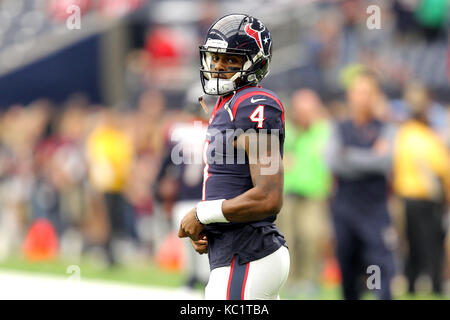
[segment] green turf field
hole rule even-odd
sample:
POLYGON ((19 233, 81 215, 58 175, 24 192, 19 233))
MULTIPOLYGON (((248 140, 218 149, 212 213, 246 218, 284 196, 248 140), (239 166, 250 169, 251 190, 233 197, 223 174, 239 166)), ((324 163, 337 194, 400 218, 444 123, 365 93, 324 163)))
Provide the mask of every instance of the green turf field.
MULTIPOLYGON (((177 288, 182 287, 185 281, 185 277, 182 273, 168 271, 161 268, 151 261, 139 265, 127 266, 118 266, 111 268, 99 268, 96 264, 86 260, 76 263, 60 260, 48 262, 29 262, 20 257, 14 257, 4 261, 0 261, 0 270, 12 270, 66 277, 70 276, 67 272, 68 266, 76 264, 81 269, 81 278, 131 284, 145 286, 171 288, 177 288)), ((316 293, 312 295, 300 292, 290 292, 284 289, 281 293, 281 299, 305 299, 336 300, 341 298, 340 286, 323 285, 316 293)), ((450 299, 450 296, 438 296, 431 294, 414 296, 406 294, 396 295, 395 299, 406 300, 419 299, 423 300, 436 299, 450 299)), ((363 299, 375 299, 374 295, 368 293, 363 296, 363 299)), ((204 288, 197 287, 198 291, 204 288)))
POLYGON ((124 267, 120 266, 116 266, 112 268, 100 268, 92 262, 84 261, 77 263, 61 261, 41 262, 28 262, 21 257, 16 257, 0 262, 0 270, 14 270, 38 273, 64 277, 68 277, 67 269, 71 265, 78 265, 81 271, 81 278, 119 282, 137 285, 148 286, 175 287, 180 287, 184 281, 184 276, 180 273, 167 271, 157 267, 154 263, 150 262, 144 264, 124 267))

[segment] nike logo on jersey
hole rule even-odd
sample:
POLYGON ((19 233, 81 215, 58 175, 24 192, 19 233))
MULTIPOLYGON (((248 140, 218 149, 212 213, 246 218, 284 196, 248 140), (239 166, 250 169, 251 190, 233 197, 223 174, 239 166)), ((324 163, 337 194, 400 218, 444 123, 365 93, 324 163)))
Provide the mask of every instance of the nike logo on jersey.
POLYGON ((263 98, 261 99, 257 99, 251 98, 251 103, 256 103, 257 102, 267 100, 263 98))

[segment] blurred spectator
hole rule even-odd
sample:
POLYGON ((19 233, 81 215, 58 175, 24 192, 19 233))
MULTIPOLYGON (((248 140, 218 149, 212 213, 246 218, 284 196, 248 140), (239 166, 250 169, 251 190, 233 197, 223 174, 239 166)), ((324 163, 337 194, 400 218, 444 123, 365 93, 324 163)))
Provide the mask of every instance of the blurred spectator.
POLYGON ((125 81, 127 90, 128 98, 128 106, 137 106, 142 95, 145 91, 149 84, 147 78, 149 66, 149 57, 146 51, 142 50, 134 50, 129 52, 127 56, 125 77, 125 81))
MULTIPOLYGON (((373 99, 372 104, 371 111, 374 118, 381 121, 392 121, 392 117, 393 117, 391 109, 388 103, 387 99, 381 90, 378 90, 376 94, 371 98, 373 99)), ((370 70, 367 66, 360 64, 352 64, 345 67, 340 73, 340 81, 343 87, 348 90, 351 85, 356 77, 360 74, 370 70)))
POLYGON ((148 248, 151 254, 155 253, 167 230, 164 226, 159 210, 155 210, 155 199, 154 195, 151 191, 156 181, 162 158, 165 152, 164 143, 164 136, 163 132, 165 123, 166 107, 166 102, 164 97, 159 91, 154 90, 144 92, 139 99, 137 112, 130 118, 129 127, 132 133, 135 152, 134 155, 134 161, 129 178, 130 183, 127 185, 126 192, 127 197, 134 207, 136 214, 136 218, 137 230, 139 238, 148 248))
POLYGON ((343 295, 345 299, 359 299, 367 283, 361 279, 368 276, 368 267, 372 265, 378 266, 380 283, 373 289, 380 299, 391 299, 390 282, 395 272, 392 253, 393 230, 391 226, 391 221, 387 206, 388 184, 387 177, 391 168, 391 154, 392 132, 386 124, 376 119, 374 115, 375 104, 380 94, 377 81, 373 75, 367 72, 361 72, 352 79, 347 90, 347 100, 350 111, 349 119, 337 122, 333 129, 327 150, 327 160, 336 180, 331 206, 335 235, 337 256, 342 274, 343 284, 343 295))
POLYGON ((148 55, 149 69, 152 85, 162 89, 167 85, 173 82, 179 81, 182 75, 181 71, 183 66, 181 63, 186 57, 186 53, 193 51, 191 45, 179 30, 164 26, 157 26, 151 28, 145 42, 145 49, 148 55))
POLYGON ((177 46, 177 42, 173 41, 176 36, 173 31, 167 28, 161 27, 157 27, 151 31, 147 38, 145 47, 147 51, 151 58, 155 61, 155 65, 158 63, 176 64, 180 54, 179 49, 177 46))
POLYGON ((102 194, 108 215, 108 223, 109 235, 105 245, 108 257, 108 261, 111 265, 117 263, 114 248, 115 242, 121 238, 131 238, 134 227, 134 213, 130 214, 129 205, 124 196, 124 192, 127 182, 133 161, 133 147, 131 138, 126 134, 121 126, 119 115, 111 110, 104 110, 101 115, 101 118, 97 126, 87 139, 87 151, 90 181, 95 190, 102 194))
POLYGON ((403 200, 406 223, 406 232, 409 248, 406 263, 406 273, 409 283, 409 293, 416 293, 416 280, 425 274, 431 279, 433 293, 443 294, 442 277, 443 263, 445 259, 444 246, 444 240, 448 226, 445 221, 446 205, 450 198, 450 155, 443 141, 430 127, 429 112, 431 101, 427 91, 422 85, 412 84, 406 89, 405 99, 411 110, 411 118, 401 125, 395 141, 394 160, 394 187, 397 195, 403 200))
POLYGON ((32 221, 39 218, 45 218, 51 221, 58 233, 62 232, 61 210, 60 199, 60 192, 64 183, 55 159, 56 150, 60 147, 60 142, 57 137, 52 134, 45 138, 36 146, 35 159, 34 163, 35 165, 34 171, 35 177, 31 192, 32 221))
POLYGON ((61 252, 63 256, 78 259, 81 257, 83 247, 82 228, 85 221, 87 208, 86 201, 87 164, 84 156, 85 120, 86 115, 85 104, 84 98, 72 100, 66 105, 57 128, 57 134, 61 140, 61 144, 54 154, 55 168, 59 173, 60 178, 62 182, 60 192, 60 212, 63 226, 63 233, 61 236, 61 252))
POLYGON ((148 154, 160 155, 163 150, 164 140, 163 134, 164 126, 164 120, 166 108, 166 100, 164 96, 160 91, 154 90, 149 90, 142 94, 139 100, 137 117, 136 117, 135 121, 138 125, 134 128, 137 130, 136 135, 136 142, 137 152, 139 155, 148 154))
POLYGON ((329 134, 329 126, 324 116, 324 111, 320 99, 314 91, 307 89, 295 91, 292 98, 291 113, 290 121, 286 123, 285 157, 285 191, 286 195, 280 219, 280 228, 289 244, 291 260, 290 286, 292 290, 306 291, 310 294, 318 294, 321 272, 323 267, 325 246, 330 239, 330 227, 326 201, 331 185, 331 177, 324 161, 323 153, 329 134))
POLYGON ((417 89, 420 87, 421 94, 426 94, 426 98, 428 101, 428 105, 425 111, 426 112, 427 122, 430 128, 434 130, 437 134, 443 138, 446 144, 450 144, 450 140, 447 140, 447 134, 450 124, 450 120, 448 117, 448 108, 439 102, 435 100, 430 91, 423 85, 418 86, 410 82, 405 85, 404 96, 402 99, 394 99, 390 102, 392 110, 392 120, 399 123, 409 120, 413 114, 413 110, 409 104, 408 99, 405 95, 407 93, 411 93, 413 87, 417 89))
POLYGON ((321 69, 334 70, 339 62, 340 38, 340 32, 342 25, 341 17, 333 10, 322 12, 322 18, 317 21, 309 34, 306 35, 304 52, 306 53, 306 60, 302 69, 305 74, 302 78, 303 85, 315 88, 320 93, 323 87, 328 87, 334 83, 334 79, 327 79, 321 69))
MULTIPOLYGON (((171 216, 173 234, 177 233, 182 219, 188 211, 196 206, 201 199, 203 180, 203 147, 206 136, 207 124, 203 111, 197 101, 198 95, 192 97, 188 91, 187 99, 184 110, 184 116, 171 126, 169 146, 161 167, 158 182, 160 183, 169 178, 173 180, 176 186, 176 192, 175 203, 173 207, 171 216)), ((185 285, 190 290, 194 289, 197 284, 206 286, 209 276, 209 264, 207 255, 199 255, 194 249, 189 239, 182 239, 186 258, 185 270, 187 278, 185 285)))

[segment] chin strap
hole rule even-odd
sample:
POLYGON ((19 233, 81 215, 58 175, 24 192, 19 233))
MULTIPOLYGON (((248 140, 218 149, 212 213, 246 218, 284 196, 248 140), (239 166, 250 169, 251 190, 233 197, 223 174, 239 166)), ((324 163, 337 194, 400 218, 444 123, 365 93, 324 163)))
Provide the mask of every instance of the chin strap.
MULTIPOLYGON (((227 112, 229 113, 231 121, 233 121, 233 115, 231 110, 229 107, 229 105, 235 96, 237 92, 237 90, 233 90, 233 95, 230 100, 226 103, 224 107, 227 112)), ((203 95, 198 98, 198 102, 199 102, 206 115, 209 115, 209 109, 205 102, 204 101, 204 95, 203 95)))
POLYGON ((206 104, 203 100, 204 95, 203 97, 203 95, 199 97, 198 100, 201 106, 206 114, 209 115, 209 110, 206 104))

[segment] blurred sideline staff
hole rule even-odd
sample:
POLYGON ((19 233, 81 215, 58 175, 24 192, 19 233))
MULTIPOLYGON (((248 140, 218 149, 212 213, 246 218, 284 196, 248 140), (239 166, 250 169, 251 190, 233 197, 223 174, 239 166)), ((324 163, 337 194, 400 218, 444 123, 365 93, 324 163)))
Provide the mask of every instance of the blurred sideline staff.
POLYGON ((405 100, 411 111, 411 118, 401 125, 395 140, 394 159, 394 188, 398 196, 402 199, 406 223, 406 235, 409 249, 407 256, 405 273, 408 279, 410 293, 414 293, 416 281, 420 275, 428 275, 431 279, 433 293, 442 294, 442 273, 445 254, 444 242, 447 228, 446 219, 446 207, 450 198, 450 156, 443 140, 430 127, 428 112, 432 102, 426 88, 419 84, 411 84, 405 91, 405 100))
POLYGON ((330 243, 330 225, 326 200, 331 186, 331 176, 323 158, 324 149, 330 133, 330 126, 324 115, 322 103, 319 96, 313 91, 309 89, 302 89, 295 92, 292 97, 291 114, 286 124, 285 155, 284 159, 285 171, 285 197, 279 224, 281 230, 290 246, 291 260, 291 271, 287 286, 293 291, 304 290, 310 294, 318 293, 326 246, 330 243))
MULTIPOLYGON (((155 187, 157 198, 162 202, 167 196, 166 185, 171 183, 174 204, 171 208, 171 224, 173 232, 177 232, 182 219, 187 212, 201 200, 203 181, 203 147, 207 129, 207 123, 202 109, 198 103, 199 90, 191 90, 187 92, 187 96, 181 117, 170 126, 166 154, 162 162, 161 167, 157 178, 155 187)), ((190 291, 198 284, 206 286, 209 278, 209 263, 207 254, 199 254, 194 250, 190 239, 182 239, 185 256, 185 273, 187 277, 185 287, 190 291)), ((209 104, 213 103, 207 97, 209 104)))
POLYGON ((98 126, 94 130, 87 138, 87 154, 89 165, 89 175, 93 188, 103 196, 106 207, 108 222, 107 228, 109 232, 105 242, 105 247, 109 264, 113 265, 117 262, 114 250, 114 244, 115 240, 129 236, 134 228, 134 212, 129 210, 130 206, 124 195, 124 193, 133 162, 134 155, 133 144, 131 139, 120 126, 118 116, 111 110, 104 110, 101 115, 101 119, 98 126))
POLYGON ((331 198, 331 212, 334 226, 337 256, 342 274, 343 284, 343 294, 345 299, 359 299, 367 284, 363 278, 368 276, 367 270, 369 266, 374 265, 379 267, 381 283, 373 289, 380 299, 391 299, 390 283, 395 271, 392 250, 393 229, 391 225, 391 219, 387 208, 388 184, 387 176, 391 169, 392 152, 391 143, 394 133, 391 127, 376 118, 375 113, 380 96, 378 83, 373 74, 363 70, 354 75, 347 88, 347 98, 350 115, 347 119, 337 122, 333 128, 327 151, 327 161, 335 177, 335 189, 331 198))

